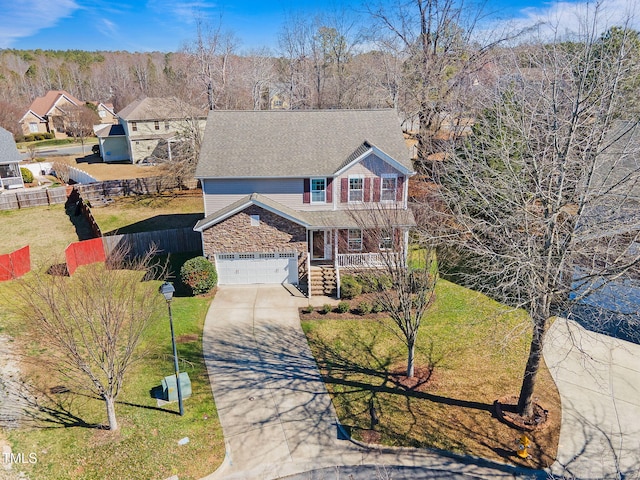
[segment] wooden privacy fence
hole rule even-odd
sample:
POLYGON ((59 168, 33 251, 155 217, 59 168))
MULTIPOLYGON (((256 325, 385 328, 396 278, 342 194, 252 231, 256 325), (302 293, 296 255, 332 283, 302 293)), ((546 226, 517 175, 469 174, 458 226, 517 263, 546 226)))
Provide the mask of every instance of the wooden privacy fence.
POLYGON ((30 271, 31 267, 30 260, 30 249, 28 245, 9 254, 0 255, 0 281, 5 281, 20 277, 30 271))
POLYGON ((56 187, 48 189, 28 190, 14 192, 8 192, 0 194, 0 210, 12 210, 31 207, 52 205, 65 203, 67 198, 67 187, 56 187))
POLYGON ((120 234, 103 236, 104 248, 108 255, 116 249, 123 248, 132 256, 139 256, 143 255, 151 249, 154 244, 160 254, 181 253, 185 252, 202 251, 202 246, 201 237, 199 232, 195 232, 190 228, 183 228, 181 229, 174 229, 125 234, 120 234))
POLYGON ((179 185, 175 178, 163 177, 149 177, 142 178, 106 181, 86 184, 78 184, 74 186, 79 192, 83 199, 90 202, 101 202, 110 197, 116 197, 134 195, 156 194, 174 190, 185 189, 191 190, 198 188, 198 183, 196 179, 181 182, 179 185))

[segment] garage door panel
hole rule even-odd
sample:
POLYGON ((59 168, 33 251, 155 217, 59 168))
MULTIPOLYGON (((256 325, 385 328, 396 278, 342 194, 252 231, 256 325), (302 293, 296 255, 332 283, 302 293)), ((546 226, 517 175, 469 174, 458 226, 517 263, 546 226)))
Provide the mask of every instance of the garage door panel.
POLYGON ((293 252, 261 252, 257 253, 228 253, 215 255, 218 272, 219 284, 276 284, 287 283, 298 284, 298 278, 297 254, 293 252))

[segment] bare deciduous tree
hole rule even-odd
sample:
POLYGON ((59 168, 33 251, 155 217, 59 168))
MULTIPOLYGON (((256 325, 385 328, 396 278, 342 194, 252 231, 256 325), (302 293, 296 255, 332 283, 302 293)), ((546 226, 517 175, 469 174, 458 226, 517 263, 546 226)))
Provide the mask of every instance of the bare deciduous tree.
POLYGON ((163 269, 154 267, 152 262, 153 252, 135 260, 125 261, 127 251, 121 250, 113 254, 107 264, 94 264, 79 268, 72 277, 48 275, 41 273, 22 280, 14 310, 30 327, 35 341, 45 349, 44 357, 52 369, 64 376, 73 388, 90 392, 104 400, 110 430, 118 430, 115 403, 124 383, 127 371, 143 354, 139 348, 143 333, 162 303, 157 292, 157 283, 142 280, 149 277, 159 278, 163 269))
POLYGON ((351 215, 363 233, 363 239, 367 249, 377 254, 379 261, 379 269, 364 269, 360 274, 376 293, 376 299, 391 318, 395 327, 391 331, 407 346, 407 364, 406 373, 407 377, 413 377, 415 372, 415 345, 419 331, 427 311, 434 301, 437 278, 437 271, 434 252, 429 248, 416 248, 411 252, 404 236, 408 234, 408 226, 413 223, 409 212, 399 206, 389 206, 380 204, 377 208, 371 208, 351 211, 351 215))
POLYGON ((80 139, 84 151, 84 146, 85 138, 93 132, 93 125, 98 124, 100 120, 96 111, 84 105, 79 105, 77 106, 70 106, 65 108, 65 124, 68 133, 72 135, 76 140, 80 139))
POLYGON ((541 364, 545 333, 553 315, 566 315, 571 304, 588 296, 596 289, 629 273, 638 262, 637 242, 640 238, 640 220, 637 209, 640 168, 637 162, 640 152, 636 122, 620 122, 614 117, 624 100, 620 89, 631 70, 621 58, 625 51, 626 38, 622 36, 616 48, 604 44, 595 29, 596 22, 593 17, 589 25, 574 42, 540 42, 537 47, 524 50, 530 55, 525 62, 516 50, 505 50, 495 64, 498 82, 476 92, 486 109, 477 116, 472 137, 462 142, 441 165, 437 179, 447 214, 434 223, 443 226, 446 242, 464 253, 465 279, 473 286, 511 305, 527 309, 532 322, 532 338, 518 402, 518 413, 524 417, 532 417, 536 376, 541 364))

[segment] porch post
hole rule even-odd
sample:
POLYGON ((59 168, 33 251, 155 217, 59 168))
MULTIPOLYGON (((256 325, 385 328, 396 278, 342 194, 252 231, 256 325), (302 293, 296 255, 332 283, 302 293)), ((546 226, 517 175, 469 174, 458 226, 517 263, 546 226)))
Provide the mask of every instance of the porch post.
POLYGON ((306 254, 306 258, 307 275, 308 283, 308 291, 307 295, 310 300, 311 297, 311 258, 310 249, 311 251, 309 239, 310 237, 309 233, 310 233, 308 229, 306 231, 307 256, 306 254))
POLYGON ((403 232, 404 247, 403 252, 403 266, 406 267, 408 266, 408 247, 409 233, 407 228, 403 232))
POLYGON ((340 287, 340 278, 338 258, 338 251, 339 253, 338 244, 338 230, 334 228, 334 267, 336 275, 336 295, 339 300, 341 298, 340 293, 341 288, 340 287))

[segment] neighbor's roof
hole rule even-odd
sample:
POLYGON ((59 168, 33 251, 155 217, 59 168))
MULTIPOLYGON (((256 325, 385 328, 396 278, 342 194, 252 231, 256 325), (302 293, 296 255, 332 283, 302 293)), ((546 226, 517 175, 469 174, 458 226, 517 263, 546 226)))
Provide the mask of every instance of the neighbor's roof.
POLYGON ((373 146, 399 163, 409 171, 413 171, 409 153, 404 141, 399 119, 396 112, 390 109, 375 110, 233 111, 210 111, 208 118, 196 174, 197 178, 218 177, 278 177, 330 175, 373 146))
POLYGON ((292 221, 307 228, 329 227, 334 228, 361 228, 367 225, 375 226, 384 225, 390 221, 396 227, 411 227, 417 225, 410 209, 402 209, 390 208, 386 210, 382 208, 375 209, 325 211, 304 211, 294 210, 264 195, 255 193, 246 196, 227 206, 209 215, 197 223, 194 228, 195 231, 202 231, 230 217, 252 205, 255 205, 292 221))
POLYGON ((182 119, 192 117, 204 118, 206 115, 204 111, 196 108, 191 105, 184 102, 175 97, 145 97, 135 101, 128 105, 118 113, 119 118, 129 121, 159 120, 182 119))
POLYGON ((47 115, 56 104, 61 97, 65 97, 67 100, 76 105, 81 105, 83 102, 79 100, 65 91, 61 90, 54 90, 46 93, 45 96, 36 98, 28 109, 42 118, 47 115))
POLYGON ((125 132, 123 126, 119 124, 109 124, 105 125, 102 124, 94 126, 94 132, 97 137, 103 138, 113 136, 125 136, 125 132))
POLYGON ((0 127, 0 163, 12 163, 19 162, 21 158, 12 134, 3 128, 0 127))

